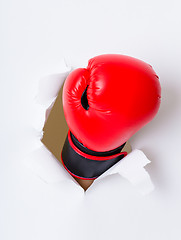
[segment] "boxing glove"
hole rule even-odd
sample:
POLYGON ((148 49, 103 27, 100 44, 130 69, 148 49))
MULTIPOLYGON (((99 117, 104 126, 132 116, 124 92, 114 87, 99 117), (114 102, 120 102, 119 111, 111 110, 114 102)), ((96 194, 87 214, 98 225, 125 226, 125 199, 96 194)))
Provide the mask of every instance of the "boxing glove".
POLYGON ((140 60, 127 56, 115 54, 105 54, 93 58, 89 60, 87 68, 80 68, 71 72, 64 83, 63 94, 63 107, 66 120, 70 130, 64 145, 62 152, 62 161, 65 167, 73 176, 85 179, 93 179, 97 177, 125 156, 125 152, 121 153, 122 148, 128 139, 142 127, 154 118, 159 108, 161 99, 161 89, 158 77, 150 65, 140 60))

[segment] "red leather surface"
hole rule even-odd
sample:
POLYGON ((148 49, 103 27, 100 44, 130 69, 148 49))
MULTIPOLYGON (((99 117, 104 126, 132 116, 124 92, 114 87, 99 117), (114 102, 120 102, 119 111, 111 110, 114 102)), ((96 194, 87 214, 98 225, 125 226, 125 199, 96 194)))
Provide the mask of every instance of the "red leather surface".
POLYGON ((66 121, 71 131, 80 142, 90 149, 96 151, 108 151, 118 147, 128 140, 130 137, 142 127, 154 118, 159 108, 161 99, 161 89, 158 77, 150 65, 140 60, 127 56, 115 54, 106 54, 92 58, 89 62, 87 68, 79 68, 70 73, 65 82, 63 92, 63 105, 66 121), (87 86, 87 96, 89 107, 88 111, 84 109, 81 103, 81 97, 87 86))

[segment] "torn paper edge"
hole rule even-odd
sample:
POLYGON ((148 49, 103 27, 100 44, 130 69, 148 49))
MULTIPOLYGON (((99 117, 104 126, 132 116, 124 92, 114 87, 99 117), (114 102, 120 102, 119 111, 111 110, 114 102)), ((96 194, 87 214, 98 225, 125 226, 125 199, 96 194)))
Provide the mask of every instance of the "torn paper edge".
POLYGON ((108 176, 114 174, 118 174, 129 181, 133 186, 137 187, 138 190, 144 195, 148 194, 154 190, 154 186, 148 173, 145 169, 144 167, 151 162, 141 150, 135 149, 120 161, 113 166, 96 179, 94 182, 99 181, 108 176))

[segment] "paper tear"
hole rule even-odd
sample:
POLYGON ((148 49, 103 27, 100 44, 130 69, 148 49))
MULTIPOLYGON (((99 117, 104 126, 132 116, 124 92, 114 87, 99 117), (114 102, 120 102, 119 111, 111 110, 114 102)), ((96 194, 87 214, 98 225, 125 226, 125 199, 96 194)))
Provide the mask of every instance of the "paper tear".
POLYGON ((98 178, 94 181, 98 181, 109 175, 118 173, 119 174, 126 179, 133 185, 136 186, 143 195, 150 193, 154 188, 154 186, 149 175, 145 169, 144 168, 147 164, 151 162, 145 155, 141 150, 135 149, 125 157, 119 162, 109 169, 98 178))
POLYGON ((72 180, 72 178, 64 169, 62 165, 44 145, 42 145, 42 146, 31 153, 25 158, 25 165, 32 170, 34 174, 35 174, 46 183, 55 183, 63 181, 68 179, 71 180, 72 180))
POLYGON ((31 122, 29 122, 30 126, 31 126, 38 131, 42 131, 44 125, 48 116, 50 113, 57 96, 66 78, 70 72, 71 71, 71 67, 67 66, 65 59, 62 59, 57 65, 52 68, 46 70, 46 75, 43 76, 38 79, 38 82, 34 88, 35 88, 35 95, 31 102, 31 110, 32 114, 31 118, 31 122))
POLYGON ((63 60, 56 66, 54 66, 54 68, 49 69, 49 72, 45 75, 39 81, 37 92, 35 99, 36 103, 43 105, 51 105, 51 104, 56 98, 60 89, 63 84, 63 83, 70 72, 71 71, 71 67, 67 66, 65 59, 61 59, 63 60))
MULTIPOLYGON (((31 122, 32 129, 36 129, 37 132, 41 133, 46 120, 52 108, 59 91, 71 69, 71 68, 66 66, 66 64, 63 59, 61 65, 59 65, 59 69, 63 69, 63 71, 55 70, 50 71, 47 76, 40 79, 37 94, 32 104, 34 112, 35 117, 34 122, 31 122)), ((119 162, 109 169, 94 181, 102 181, 107 176, 117 173, 126 179, 140 191, 143 195, 150 193, 154 188, 149 175, 144 168, 150 162, 142 151, 135 149, 119 162)), ((55 183, 60 182, 66 180, 70 180, 75 182, 78 184, 67 172, 63 167, 53 155, 45 146, 40 144, 40 147, 38 148, 26 157, 25 165, 32 170, 34 174, 47 183, 55 183)), ((40 141, 40 135, 42 134, 34 135, 36 141, 40 141)))

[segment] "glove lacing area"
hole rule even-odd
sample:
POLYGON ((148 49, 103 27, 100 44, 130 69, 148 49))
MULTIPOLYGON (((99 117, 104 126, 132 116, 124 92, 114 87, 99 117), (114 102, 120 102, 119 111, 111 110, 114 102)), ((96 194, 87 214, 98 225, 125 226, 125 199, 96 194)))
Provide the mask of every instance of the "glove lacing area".
POLYGON ((68 172, 73 176, 77 178, 88 180, 95 179, 98 177, 111 167, 118 162, 127 155, 127 152, 121 152, 125 144, 125 143, 119 147, 113 150, 106 152, 96 152, 89 149, 82 145, 69 130, 68 134, 67 136, 62 150, 61 157, 63 165, 68 172))

